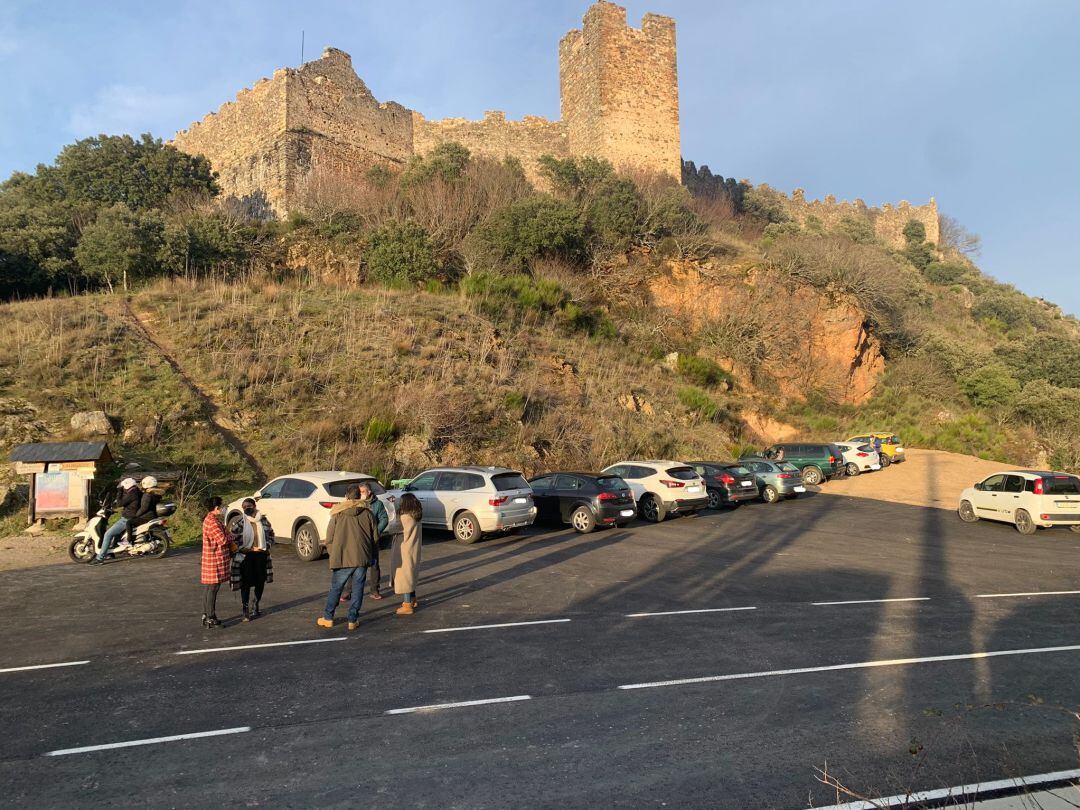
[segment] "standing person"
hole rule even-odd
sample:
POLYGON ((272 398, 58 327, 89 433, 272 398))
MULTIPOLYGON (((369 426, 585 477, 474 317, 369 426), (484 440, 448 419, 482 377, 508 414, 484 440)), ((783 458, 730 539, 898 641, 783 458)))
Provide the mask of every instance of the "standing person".
POLYGON ((415 592, 421 555, 422 535, 422 505, 413 493, 405 493, 401 497, 398 512, 402 527, 402 533, 395 536, 391 556, 391 579, 395 592, 403 597, 402 605, 395 611, 399 615, 410 615, 419 607, 415 592))
MULTIPOLYGON (((380 593, 381 572, 379 564, 379 554, 380 542, 389 522, 387 510, 384 505, 373 491, 369 483, 365 481, 359 484, 357 500, 350 498, 347 491, 346 500, 334 507, 332 513, 354 507, 359 499, 366 503, 376 521, 378 534, 376 541, 370 575, 370 595, 373 600, 380 600, 384 597, 380 593)), ((351 579, 346 585, 341 597, 341 603, 347 603, 351 601, 351 594, 353 586, 351 579)))
POLYGON ((232 590, 240 590, 243 608, 243 621, 247 622, 261 615, 260 602, 266 583, 273 581, 272 562, 270 552, 274 539, 274 533, 269 521, 258 511, 255 499, 247 498, 242 502, 243 518, 236 536, 239 551, 233 556, 230 575, 232 590), (253 588, 255 597, 254 608, 250 608, 250 595, 253 588))
POLYGON ((223 521, 222 497, 212 496, 205 501, 206 512, 202 526, 201 582, 204 586, 204 602, 202 620, 204 628, 220 627, 221 623, 216 616, 216 601, 221 584, 230 580, 230 554, 236 547, 227 535, 223 521))
POLYGON ((360 498, 359 488, 353 485, 348 488, 346 496, 351 505, 332 514, 327 530, 326 544, 329 554, 329 566, 331 570, 331 583, 322 617, 317 619, 317 626, 329 628, 333 627, 333 619, 342 592, 348 579, 353 577, 353 588, 348 614, 348 630, 357 629, 367 569, 378 552, 377 548, 378 528, 373 514, 366 501, 360 498))
POLYGON ((119 481, 115 505, 120 512, 120 516, 114 525, 105 532, 101 548, 92 564, 103 564, 105 558, 116 539, 125 533, 130 522, 137 514, 142 493, 136 481, 131 476, 119 481))

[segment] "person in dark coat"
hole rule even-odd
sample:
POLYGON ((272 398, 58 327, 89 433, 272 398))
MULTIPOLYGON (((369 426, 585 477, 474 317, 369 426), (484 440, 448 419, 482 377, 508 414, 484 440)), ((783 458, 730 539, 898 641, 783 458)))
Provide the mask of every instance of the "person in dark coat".
MULTIPOLYGON (((101 549, 93 563, 102 564, 112 545, 122 535, 128 535, 118 548, 125 547, 130 544, 132 523, 138 514, 143 492, 137 482, 133 478, 129 477, 120 481, 114 506, 120 511, 120 516, 114 525, 107 530, 103 538, 101 549)), ((156 485, 157 481, 147 476, 156 485)))
MULTIPOLYGON (((381 572, 379 562, 379 551, 383 534, 389 525, 389 517, 385 506, 372 490, 366 481, 359 484, 359 490, 358 499, 365 501, 368 505, 376 522, 378 531, 375 553, 368 577, 370 584, 370 597, 374 600, 384 599, 380 592, 381 572)), ((346 582, 340 601, 345 604, 351 601, 352 580, 346 582)), ((340 511, 356 504, 352 499, 348 499, 335 506, 333 511, 340 511)))
POLYGON ((316 620, 320 627, 333 628, 333 619, 343 589, 348 579, 353 577, 353 587, 348 616, 348 630, 355 630, 358 623, 367 569, 377 554, 378 525, 368 503, 359 497, 359 489, 353 485, 347 492, 347 499, 356 503, 333 514, 328 525, 326 541, 331 572, 331 581, 323 616, 316 620))
POLYGON ((236 526, 235 541, 239 549, 233 556, 230 572, 231 589, 240 590, 243 607, 243 621, 247 622, 261 615, 260 604, 265 584, 273 581, 272 560, 270 550, 274 541, 274 532, 268 520, 258 511, 256 501, 252 498, 245 498, 241 505, 243 516, 236 526), (250 596, 253 589, 255 598, 254 607, 250 606, 250 596))

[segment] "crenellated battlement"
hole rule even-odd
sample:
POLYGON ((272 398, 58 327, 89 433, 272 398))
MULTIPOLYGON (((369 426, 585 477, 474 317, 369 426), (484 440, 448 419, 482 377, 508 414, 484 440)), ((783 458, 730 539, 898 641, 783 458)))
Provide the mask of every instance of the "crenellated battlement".
MULTIPOLYGON (((846 218, 852 218, 866 222, 872 226, 876 236, 886 244, 897 249, 904 247, 903 229, 910 220, 917 220, 925 226, 928 242, 938 243, 940 237, 939 215, 934 197, 926 205, 913 205, 903 199, 897 204, 885 203, 878 207, 870 207, 861 199, 849 200, 838 200, 832 195, 826 195, 823 199, 806 201, 804 189, 798 188, 784 198, 789 215, 803 226, 817 222, 826 230, 833 230, 846 218)), ((771 189, 766 184, 758 188, 771 189)))

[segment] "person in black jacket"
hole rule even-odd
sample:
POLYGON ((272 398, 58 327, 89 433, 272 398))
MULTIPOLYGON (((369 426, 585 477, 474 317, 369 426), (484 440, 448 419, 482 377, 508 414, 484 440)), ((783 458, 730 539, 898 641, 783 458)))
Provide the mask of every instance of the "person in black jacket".
POLYGON ((93 563, 102 564, 114 541, 127 531, 131 522, 138 513, 143 493, 134 479, 129 477, 122 480, 118 486, 115 506, 120 512, 120 517, 114 525, 107 530, 103 538, 101 549, 93 563))

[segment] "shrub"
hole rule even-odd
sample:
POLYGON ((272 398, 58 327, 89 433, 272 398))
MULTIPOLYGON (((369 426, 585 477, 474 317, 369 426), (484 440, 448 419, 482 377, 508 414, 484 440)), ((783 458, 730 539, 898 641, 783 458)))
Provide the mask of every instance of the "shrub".
POLYGON ((926 241, 926 229, 922 222, 911 218, 906 224, 902 231, 905 241, 909 245, 922 243, 926 241))
POLYGON ((971 271, 966 265, 956 262, 941 262, 933 261, 921 269, 925 277, 932 283, 943 285, 949 285, 958 283, 964 280, 971 271))
POLYGON ((696 385, 707 387, 711 387, 723 382, 730 382, 730 375, 715 362, 697 355, 680 354, 677 361, 677 369, 682 376, 696 385))
MULTIPOLYGON (((446 142, 438 145, 427 154, 422 156, 414 156, 407 165, 401 179, 402 186, 407 187, 422 183, 434 177, 438 177, 447 182, 455 181, 461 177, 470 161, 471 153, 467 148, 457 142, 446 142)), ((382 178, 377 176, 373 179, 378 183, 382 178)))
POLYGON ((749 215, 768 223, 781 223, 790 220, 784 196, 779 192, 766 185, 748 188, 743 197, 743 211, 749 215))
POLYGON ((722 409, 706 392, 696 387, 688 386, 679 389, 677 394, 680 402, 691 411, 708 420, 713 421, 721 414, 722 409))
POLYGON ((492 317, 501 317, 516 311, 556 314, 571 329, 599 337, 615 337, 617 329, 605 313, 587 309, 572 301, 569 293, 556 282, 523 274, 506 275, 489 272, 481 272, 468 275, 461 283, 461 290, 467 297, 479 299, 480 307, 492 317))
POLYGON ((850 239, 856 243, 865 244, 870 244, 877 241, 873 226, 866 218, 846 215, 837 224, 835 232, 850 239))
POLYGON ((580 201, 593 194, 595 189, 615 177, 614 167, 608 160, 590 157, 558 159, 550 155, 542 155, 538 161, 538 173, 550 183, 555 193, 571 200, 580 201))
POLYGON ((1040 430, 1062 428, 1074 432, 1080 431, 1080 388, 1059 388, 1044 380, 1032 380, 1013 399, 1011 405, 1011 413, 1016 417, 1030 423, 1040 430))
POLYGON ((998 321, 1010 329, 1021 327, 1039 328, 1045 326, 1048 319, 1034 302, 1012 289, 1000 285, 981 296, 971 311, 972 315, 979 320, 985 322, 998 321))
POLYGON ((126 290, 129 281, 150 275, 158 269, 157 255, 162 243, 163 225, 160 216, 154 213, 135 213, 121 203, 102 210, 94 222, 84 229, 75 252, 75 257, 85 276, 105 284, 111 290, 114 284, 122 282, 126 290))
POLYGON ((643 207, 641 198, 634 183, 629 179, 612 177, 602 183, 591 196, 585 207, 585 220, 594 238, 602 245, 610 249, 625 250, 638 232, 643 207))
POLYGON ((422 283, 439 276, 440 268, 436 260, 434 247, 426 231, 412 222, 392 222, 374 231, 368 238, 369 247, 363 256, 368 278, 385 284, 422 283))
POLYGON ((958 382, 961 389, 976 406, 984 407, 1002 406, 1008 404, 1020 389, 1019 384, 1004 365, 997 363, 990 363, 960 376, 958 382))
POLYGON ((518 271, 526 269, 530 260, 538 258, 559 258, 576 263, 583 261, 585 254, 585 230, 575 206, 546 195, 534 195, 515 202, 494 213, 488 222, 476 230, 476 239, 482 253, 494 261, 518 271))
POLYGON ((371 444, 388 444, 394 441, 400 432, 393 420, 383 419, 373 415, 367 422, 364 430, 363 437, 365 441, 371 444))

